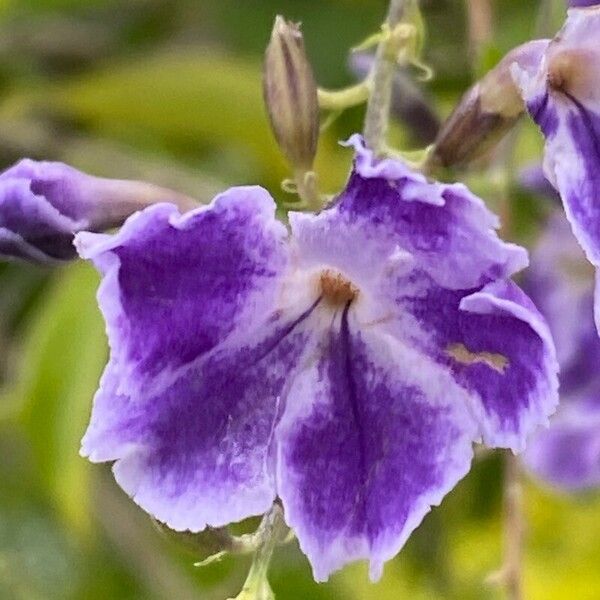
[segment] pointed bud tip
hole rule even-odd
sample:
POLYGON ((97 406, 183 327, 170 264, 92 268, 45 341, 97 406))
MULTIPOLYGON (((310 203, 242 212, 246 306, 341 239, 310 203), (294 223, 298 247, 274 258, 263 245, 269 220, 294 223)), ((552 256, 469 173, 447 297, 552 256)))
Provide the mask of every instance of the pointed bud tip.
POLYGON ((283 16, 277 15, 275 18, 274 24, 272 32, 272 37, 276 35, 284 36, 289 35, 298 39, 302 39, 302 34, 299 23, 295 23, 291 21, 287 21, 283 16))

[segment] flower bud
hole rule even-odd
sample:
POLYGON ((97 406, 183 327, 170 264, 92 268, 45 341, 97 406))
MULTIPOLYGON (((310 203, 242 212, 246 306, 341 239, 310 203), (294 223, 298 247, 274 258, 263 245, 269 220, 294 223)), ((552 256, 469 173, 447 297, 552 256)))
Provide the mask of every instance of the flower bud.
POLYGON ((143 182, 107 179, 91 176, 60 162, 40 162, 24 159, 0 174, 0 259, 20 259, 40 263, 55 263, 75 258, 76 252, 72 242, 75 233, 82 230, 101 231, 118 226, 134 212, 157 201, 174 202, 180 206, 189 208, 193 205, 191 200, 174 192, 143 182))
POLYGON ((311 169, 317 148, 319 129, 319 111, 316 84, 312 69, 305 52, 303 38, 298 25, 285 21, 281 16, 277 16, 265 55, 263 82, 264 98, 272 129, 281 150, 295 170, 307 171, 311 169))
POLYGON ((497 143, 513 126, 526 108, 520 92, 512 77, 511 66, 516 63, 525 70, 537 68, 548 45, 549 40, 536 40, 522 45, 514 49, 505 56, 496 67, 487 73, 485 77, 468 90, 450 116, 443 125, 434 145, 430 160, 433 165, 447 166, 464 165, 483 155, 497 143))

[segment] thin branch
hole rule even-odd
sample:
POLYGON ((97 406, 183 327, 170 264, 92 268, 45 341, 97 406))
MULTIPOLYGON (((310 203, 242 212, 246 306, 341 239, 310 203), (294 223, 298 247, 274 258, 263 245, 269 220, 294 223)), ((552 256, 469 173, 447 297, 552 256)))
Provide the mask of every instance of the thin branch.
POLYGON ((520 465, 518 457, 509 452, 506 457, 504 490, 505 516, 505 545, 504 568, 504 580, 509 600, 522 600, 522 570, 523 548, 524 519, 522 505, 522 487, 520 465))
MULTIPOLYGON (((391 98, 392 81, 396 65, 395 57, 391 55, 388 42, 385 38, 379 43, 372 72, 372 90, 367 106, 364 128, 364 136, 366 144, 375 152, 379 152, 383 146, 388 127, 391 98)), ((386 21, 387 26, 391 32, 402 20, 408 0, 391 0, 386 21)))
POLYGON ((494 585, 501 585, 505 588, 508 600, 523 600, 522 580, 523 543, 524 533, 524 518, 523 513, 521 471, 518 457, 507 452, 505 466, 504 493, 504 540, 503 563, 501 569, 487 577, 487 582, 494 585))
POLYGON ((466 0, 468 19, 468 23, 470 52, 472 56, 472 65, 479 66, 482 50, 493 40, 493 9, 491 0, 466 0))

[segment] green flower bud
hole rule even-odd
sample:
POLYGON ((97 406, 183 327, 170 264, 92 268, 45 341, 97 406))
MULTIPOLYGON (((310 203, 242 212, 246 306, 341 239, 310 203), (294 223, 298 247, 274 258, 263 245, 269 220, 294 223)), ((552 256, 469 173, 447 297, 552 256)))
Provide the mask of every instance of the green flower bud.
POLYGON ((277 16, 265 55, 263 82, 264 98, 272 129, 282 152, 296 171, 310 171, 316 153, 319 131, 319 110, 316 84, 312 69, 305 52, 303 37, 298 25, 285 21, 281 16, 277 16))

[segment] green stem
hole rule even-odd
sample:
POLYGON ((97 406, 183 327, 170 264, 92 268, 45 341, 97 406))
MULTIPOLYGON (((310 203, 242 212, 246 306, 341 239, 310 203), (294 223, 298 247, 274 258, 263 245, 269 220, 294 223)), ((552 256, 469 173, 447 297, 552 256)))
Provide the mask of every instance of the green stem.
POLYGON ((364 103, 369 98, 370 90, 370 86, 367 79, 355 85, 339 90, 332 90, 318 89, 318 97, 319 107, 324 110, 338 111, 364 103))
POLYGON ((316 173, 312 171, 297 170, 294 175, 294 179, 298 195, 301 199, 306 207, 311 211, 317 211, 321 209, 323 205, 318 189, 316 173))
POLYGON ((491 0, 467 0, 466 4, 468 19, 469 41, 469 50, 471 54, 471 59, 474 74, 477 76, 480 72, 482 65, 482 54, 487 45, 491 43, 493 36, 493 8, 491 0))
POLYGON ((522 501, 522 489, 520 465, 518 457, 509 452, 506 457, 505 474, 505 499, 505 535, 504 580, 507 596, 511 600, 522 600, 522 571, 523 537, 524 523, 522 501))
POLYGON ((277 545, 285 540, 289 532, 283 517, 283 510, 278 504, 274 504, 272 508, 264 517, 256 533, 256 537, 260 540, 257 546, 251 567, 241 592, 235 600, 274 600, 274 596, 267 579, 267 573, 273 553, 277 545))
MULTIPOLYGON (((371 93, 368 101, 363 133, 366 145, 376 153, 380 153, 383 149, 385 144, 385 138, 388 128, 393 76, 396 68, 396 59, 388 37, 384 36, 378 47, 371 75, 372 86, 371 93)), ((415 0, 390 0, 386 24, 391 33, 401 21, 404 15, 407 2, 415 0)))

